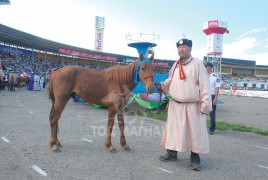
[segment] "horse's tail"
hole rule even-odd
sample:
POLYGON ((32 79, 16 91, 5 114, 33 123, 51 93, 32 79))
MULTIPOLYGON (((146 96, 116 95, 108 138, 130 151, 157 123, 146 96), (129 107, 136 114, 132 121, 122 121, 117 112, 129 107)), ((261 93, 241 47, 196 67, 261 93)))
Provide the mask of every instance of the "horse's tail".
POLYGON ((15 81, 14 83, 15 79, 14 81, 14 76, 12 73, 10 76, 9 87, 10 92, 11 91, 15 89, 12 89, 16 87, 14 87, 15 81))
POLYGON ((53 85, 52 78, 50 78, 49 81, 47 88, 48 95, 49 99, 53 100, 52 101, 52 104, 55 100, 55 98, 53 89, 53 85))
POLYGON ((53 113, 54 113, 54 109, 55 97, 53 89, 53 85, 52 78, 50 78, 49 81, 47 88, 47 91, 49 99, 51 99, 52 103, 52 107, 49 115, 49 120, 51 121, 53 113))

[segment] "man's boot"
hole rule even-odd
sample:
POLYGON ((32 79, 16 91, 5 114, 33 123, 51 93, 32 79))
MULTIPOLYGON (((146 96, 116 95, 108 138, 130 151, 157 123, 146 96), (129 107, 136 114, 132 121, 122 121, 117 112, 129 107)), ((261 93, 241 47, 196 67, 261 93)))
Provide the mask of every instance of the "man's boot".
POLYGON ((191 170, 200 171, 200 162, 201 164, 200 158, 198 153, 191 152, 190 158, 191 164, 191 170))
POLYGON ((170 161, 177 161, 178 160, 177 157, 177 151, 167 149, 167 153, 165 155, 161 156, 160 155, 160 160, 167 162, 170 161))

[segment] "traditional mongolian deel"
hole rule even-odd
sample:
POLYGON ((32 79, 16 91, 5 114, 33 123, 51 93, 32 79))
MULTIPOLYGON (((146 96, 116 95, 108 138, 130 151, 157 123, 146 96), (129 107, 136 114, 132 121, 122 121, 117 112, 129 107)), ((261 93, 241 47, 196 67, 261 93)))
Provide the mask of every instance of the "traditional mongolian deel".
POLYGON ((209 145, 207 129, 206 124, 206 114, 208 114, 212 111, 211 104, 211 99, 209 89, 209 78, 207 73, 205 67, 202 62, 196 59, 191 59, 191 62, 183 65, 184 72, 187 78, 183 81, 180 77, 179 69, 174 62, 174 64, 170 71, 169 78, 165 82, 161 83, 161 86, 164 91, 169 94, 172 98, 169 103, 168 116, 162 141, 162 145, 167 149, 174 150, 181 152, 188 151, 192 151, 196 153, 209 153, 209 145))

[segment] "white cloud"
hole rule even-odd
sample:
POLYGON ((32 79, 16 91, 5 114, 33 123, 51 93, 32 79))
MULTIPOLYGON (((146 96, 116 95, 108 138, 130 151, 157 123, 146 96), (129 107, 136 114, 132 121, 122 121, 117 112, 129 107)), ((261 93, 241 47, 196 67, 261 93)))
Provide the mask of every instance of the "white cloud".
POLYGON ((261 32, 265 32, 266 30, 266 28, 255 28, 255 29, 248 31, 243 34, 236 39, 239 40, 245 38, 245 37, 250 35, 251 34, 261 32))
POLYGON ((268 53, 263 53, 254 55, 245 54, 241 55, 240 58, 246 60, 255 60, 257 65, 268 65, 268 53))
MULTIPOLYGON (((230 44, 224 43, 223 46, 223 57, 233 58, 235 59, 252 60, 256 61, 257 66, 258 65, 268 65, 268 53, 264 52, 263 52, 256 54, 250 54, 249 55, 248 50, 261 46, 267 48, 268 48, 268 45, 263 45, 263 41, 260 41, 256 38, 249 35, 255 34, 261 32, 265 32, 267 28, 256 28, 254 29, 246 32, 242 35, 237 38, 234 42, 230 44)), ((268 37, 267 39, 264 41, 268 41, 268 37)))
POLYGON ((250 54, 249 55, 246 51, 253 48, 257 47, 259 44, 255 38, 246 37, 242 39, 241 39, 230 44, 224 44, 223 47, 223 57, 233 58, 236 59, 251 60, 255 60, 257 65, 268 65, 268 53, 250 54))
POLYGON ((242 55, 247 53, 245 51, 253 48, 259 45, 256 38, 246 37, 242 39, 237 40, 239 41, 234 41, 233 43, 229 44, 223 44, 223 53, 227 55, 232 57, 233 56, 242 55))

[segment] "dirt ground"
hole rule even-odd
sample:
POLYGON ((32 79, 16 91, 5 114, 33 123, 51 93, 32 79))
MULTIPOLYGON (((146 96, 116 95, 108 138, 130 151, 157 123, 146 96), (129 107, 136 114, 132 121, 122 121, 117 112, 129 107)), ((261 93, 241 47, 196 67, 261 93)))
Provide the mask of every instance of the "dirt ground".
POLYGON ((264 130, 268 130, 268 99, 266 98, 261 98, 247 97, 237 96, 221 95, 220 94, 219 99, 224 102, 224 104, 220 104, 217 106, 216 115, 217 120, 228 121, 228 122, 244 124, 263 129, 264 130))
MULTIPOLYGON (((219 100, 224 102, 222 103, 224 104, 219 104, 217 105, 216 116, 216 120, 242 124, 247 125, 265 130, 268 130, 268 99, 264 98, 244 97, 240 96, 220 95, 219 96, 219 100)), ((142 107, 135 103, 133 103, 129 105, 128 109, 130 110, 139 109, 143 110, 146 109, 142 107)))
MULTIPOLYGON (((22 89, 14 92, 0 91, 0 180, 27 179, 116 179, 120 180, 131 179, 203 179, 207 180, 246 179, 262 180, 268 178, 268 163, 267 148, 268 136, 231 131, 217 131, 214 136, 209 136, 210 152, 201 156, 202 161, 201 172, 190 171, 190 152, 178 153, 178 161, 170 162, 163 162, 159 160, 159 156, 165 153, 166 149, 160 146, 164 127, 164 122, 147 118, 140 118, 136 116, 125 116, 125 133, 127 141, 131 147, 131 151, 125 151, 120 144, 120 131, 116 120, 112 137, 112 142, 119 152, 110 154, 105 146, 105 141, 107 122, 107 109, 95 107, 81 103, 75 103, 71 100, 66 106, 59 123, 59 132, 58 136, 62 144, 61 152, 55 153, 49 149, 49 136, 50 127, 48 118, 51 108, 51 103, 45 91, 29 91, 22 89), (40 170, 47 175, 42 177, 40 170), (38 172, 34 167, 40 168, 38 172)), ((249 124, 264 126, 268 124, 265 120, 268 99, 223 96, 219 98, 225 103, 218 106, 218 119, 224 119, 234 122, 240 121, 249 124)))

